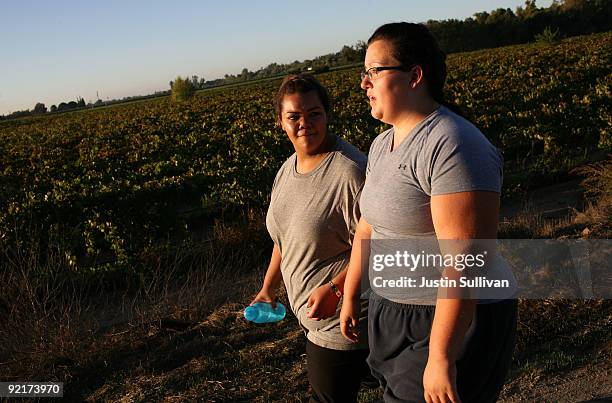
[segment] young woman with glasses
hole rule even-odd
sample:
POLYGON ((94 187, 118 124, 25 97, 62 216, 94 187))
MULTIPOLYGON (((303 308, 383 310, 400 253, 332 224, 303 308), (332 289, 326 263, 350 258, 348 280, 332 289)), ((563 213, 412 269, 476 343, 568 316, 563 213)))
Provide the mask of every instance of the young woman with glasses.
MULTIPOLYGON (((273 302, 280 282, 284 281, 290 306, 307 336, 306 354, 308 377, 312 391, 311 402, 355 402, 361 381, 371 376, 367 362, 367 339, 353 344, 341 336, 339 322, 340 301, 354 233, 360 214, 358 201, 365 176, 366 156, 357 149, 326 129, 330 113, 330 100, 326 90, 312 75, 301 74, 285 77, 275 98, 276 121, 286 133, 295 151, 281 167, 274 180, 266 224, 274 243, 271 260, 261 289, 252 302, 273 302)), ((356 318, 367 315, 367 301, 360 302, 357 296, 356 318)))
MULTIPOLYGON (((403 239, 416 240, 430 238, 441 245, 444 240, 496 239, 502 175, 502 157, 477 128, 446 105, 443 95, 446 72, 445 56, 426 27, 420 24, 394 23, 380 26, 369 39, 361 85, 369 100, 372 116, 393 126, 373 140, 369 153, 365 184, 360 201, 362 216, 357 227, 346 283, 340 321, 343 335, 354 342, 362 337, 357 327, 359 312, 357 306, 361 277, 365 275, 370 250, 376 242, 403 239)), ((497 399, 511 362, 516 330, 516 299, 481 299, 439 298, 435 291, 432 299, 425 299, 409 288, 396 297, 384 297, 373 285, 369 300, 368 333, 370 352, 368 362, 383 387, 385 402, 492 402, 497 399)))

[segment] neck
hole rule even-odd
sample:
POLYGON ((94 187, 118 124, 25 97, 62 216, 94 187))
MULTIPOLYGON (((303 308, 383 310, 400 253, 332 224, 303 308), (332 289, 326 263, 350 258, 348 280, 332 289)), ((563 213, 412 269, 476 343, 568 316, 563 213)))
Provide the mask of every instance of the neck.
POLYGON ((314 153, 310 154, 302 152, 296 150, 297 164, 296 168, 298 173, 304 174, 314 170, 332 148, 335 142, 335 137, 328 134, 326 137, 325 141, 322 145, 319 150, 314 153))
POLYGON ((432 99, 429 99, 424 101, 422 100, 417 103, 398 116, 394 123, 392 123, 395 133, 394 142, 394 148, 402 141, 403 141, 414 128, 441 105, 432 99))

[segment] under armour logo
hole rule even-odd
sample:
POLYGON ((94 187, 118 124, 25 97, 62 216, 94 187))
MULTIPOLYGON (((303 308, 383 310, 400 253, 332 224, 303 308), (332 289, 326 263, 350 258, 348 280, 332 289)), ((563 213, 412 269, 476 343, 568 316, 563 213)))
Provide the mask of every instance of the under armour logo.
POLYGON ((407 169, 407 165, 405 164, 399 164, 398 170, 399 169, 407 170, 405 169, 407 169))

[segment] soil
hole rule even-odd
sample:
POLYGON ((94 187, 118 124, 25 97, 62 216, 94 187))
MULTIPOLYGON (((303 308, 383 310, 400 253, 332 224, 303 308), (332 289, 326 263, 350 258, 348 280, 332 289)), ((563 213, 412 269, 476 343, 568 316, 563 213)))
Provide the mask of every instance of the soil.
MULTIPOLYGON (((591 402, 612 402, 612 343, 607 343, 599 353, 597 361, 562 373, 544 375, 536 370, 520 376, 507 383, 503 390, 499 401, 504 403, 527 402, 578 402, 582 403, 591 402)), ((502 204, 500 216, 502 221, 513 217, 522 212, 541 214, 545 218, 553 218, 566 217, 575 211, 583 209, 583 190, 578 179, 534 190, 528 193, 523 202, 511 201, 502 204)))
POLYGON ((610 346, 608 346, 608 353, 600 360, 562 374, 554 375, 540 376, 537 372, 528 374, 515 379, 508 383, 505 387, 499 401, 504 403, 527 402, 579 402, 583 403, 590 402, 612 402, 612 355, 610 355, 610 346))
POLYGON ((579 179, 548 186, 529 192, 522 201, 510 200, 501 204, 500 215, 502 221, 513 217, 522 212, 540 214, 545 218, 556 218, 566 216, 574 211, 583 207, 583 190, 580 186, 580 181, 579 179))

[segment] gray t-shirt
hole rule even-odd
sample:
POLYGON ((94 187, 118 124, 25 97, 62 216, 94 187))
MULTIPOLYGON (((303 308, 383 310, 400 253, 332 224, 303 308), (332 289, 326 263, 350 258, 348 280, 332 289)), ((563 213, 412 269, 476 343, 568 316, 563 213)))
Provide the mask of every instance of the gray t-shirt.
MULTIPOLYGON (((444 107, 440 106, 415 127, 403 141, 391 151, 394 129, 390 129, 380 134, 372 143, 368 157, 367 178, 363 189, 360 203, 363 216, 372 227, 372 248, 392 249, 401 244, 401 239, 421 239, 436 237, 431 215, 430 199, 432 195, 440 195, 468 191, 486 191, 501 192, 503 160, 499 152, 473 124, 444 107)), ((435 292, 433 297, 423 290, 392 290, 402 296, 391 298, 393 301, 435 305, 435 292), (406 298, 406 293, 412 293, 410 298, 406 298)), ((373 291, 380 293, 373 286, 373 291)))
MULTIPOLYGON (((297 173, 295 153, 281 167, 275 179, 266 220, 267 229, 281 253, 281 270, 291 308, 310 341, 319 346, 337 350, 347 350, 367 348, 367 340, 364 336, 358 344, 352 344, 341 335, 339 324, 340 303, 334 317, 318 321, 307 318, 307 302, 310 295, 317 287, 327 283, 348 265, 356 225, 360 217, 359 198, 365 176, 366 156, 357 149, 336 136, 335 146, 313 171, 303 174, 297 173)), ((367 324, 366 301, 362 301, 361 335, 367 335, 367 324)))

